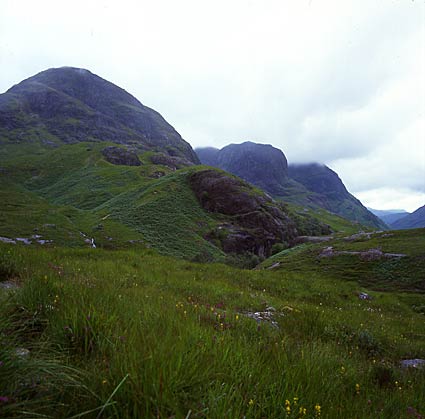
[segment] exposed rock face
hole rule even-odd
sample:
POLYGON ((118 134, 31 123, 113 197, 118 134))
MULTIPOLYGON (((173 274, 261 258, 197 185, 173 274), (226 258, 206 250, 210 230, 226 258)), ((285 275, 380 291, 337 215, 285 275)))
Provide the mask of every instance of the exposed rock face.
POLYGON ((425 228, 425 205, 416 210, 412 213, 396 221, 390 225, 392 229, 404 229, 421 228, 425 228))
POLYGON ((154 155, 150 157, 150 159, 153 164, 166 166, 173 170, 180 169, 180 168, 193 165, 194 163, 186 159, 179 157, 175 157, 167 155, 163 153, 158 153, 154 155))
POLYGON ((41 140, 47 136, 60 142, 71 143, 86 141, 106 141, 128 145, 141 150, 157 150, 173 156, 180 156, 194 163, 199 163, 198 158, 188 143, 184 141, 175 129, 157 112, 143 105, 135 98, 124 90, 84 69, 64 67, 44 71, 19 83, 0 96, 0 133, 11 141, 31 141, 37 138, 41 140))
POLYGON ((286 158, 282 151, 270 145, 258 144, 251 142, 245 142, 241 144, 232 144, 227 146, 220 150, 211 148, 203 149, 197 149, 196 151, 202 163, 220 168, 238 176, 256 186, 273 195, 278 195, 281 191, 288 174, 288 166, 286 158))
POLYGON ((102 153, 107 161, 111 163, 116 165, 139 166, 142 164, 135 152, 129 151, 119 147, 110 146, 102 150, 102 153))
POLYGON ((230 222, 224 223, 216 230, 209 233, 209 240, 220 240, 223 250, 227 253, 237 253, 250 252, 265 258, 271 254, 271 248, 273 244, 284 241, 292 241, 297 234, 294 222, 285 213, 283 207, 264 194, 258 193, 247 184, 239 179, 231 177, 225 173, 214 170, 205 170, 200 172, 196 172, 191 175, 189 180, 192 188, 202 207, 211 212, 232 217, 230 222))

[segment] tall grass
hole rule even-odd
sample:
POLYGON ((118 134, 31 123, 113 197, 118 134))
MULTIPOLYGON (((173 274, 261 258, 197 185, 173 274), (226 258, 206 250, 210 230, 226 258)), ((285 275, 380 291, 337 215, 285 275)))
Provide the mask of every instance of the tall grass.
POLYGON ((11 291, 0 290, 0 334, 2 341, 0 353, 0 417, 88 417, 133 418, 137 417, 280 418, 408 418, 413 409, 423 414, 425 379, 424 371, 407 371, 399 368, 399 361, 405 357, 425 357, 424 319, 402 295, 375 292, 373 301, 360 301, 357 296, 358 285, 295 274, 238 270, 222 265, 193 264, 156 255, 153 251, 119 251, 55 249, 37 249, 2 245, 0 262, 9 267, 8 280, 16 281, 21 287, 11 291), (259 323, 245 314, 264 310, 271 305, 277 326, 265 321, 259 323), (29 349, 29 355, 17 355, 18 348, 29 349))

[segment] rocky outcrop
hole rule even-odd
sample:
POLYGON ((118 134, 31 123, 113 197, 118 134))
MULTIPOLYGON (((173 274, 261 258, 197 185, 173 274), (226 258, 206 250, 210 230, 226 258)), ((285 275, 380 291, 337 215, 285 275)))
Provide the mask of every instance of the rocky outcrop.
POLYGON ((156 153, 150 157, 151 162, 156 165, 162 165, 174 170, 193 165, 194 163, 184 158, 170 156, 163 153, 156 153))
POLYGON ((222 249, 227 253, 238 253, 249 252, 262 257, 270 256, 273 244, 284 241, 291 242, 297 235, 295 224, 286 214, 283 207, 266 195, 255 190, 249 185, 241 180, 231 176, 226 173, 215 170, 205 170, 191 174, 189 178, 190 185, 201 205, 205 210, 220 215, 226 216, 227 221, 223 223, 207 235, 208 240, 220 242, 222 249))
POLYGON ((42 140, 46 137, 56 140, 51 144, 62 143, 75 143, 85 141, 105 141, 127 145, 140 151, 152 150, 162 152, 171 156, 182 157, 194 163, 200 162, 189 144, 183 140, 179 133, 157 112, 145 106, 124 90, 85 69, 64 67, 46 70, 17 84, 0 96, 0 135, 11 141, 16 142, 42 140))
POLYGON ((115 165, 138 166, 142 164, 135 152, 131 151, 118 147, 111 146, 103 149, 102 153, 107 161, 115 165))

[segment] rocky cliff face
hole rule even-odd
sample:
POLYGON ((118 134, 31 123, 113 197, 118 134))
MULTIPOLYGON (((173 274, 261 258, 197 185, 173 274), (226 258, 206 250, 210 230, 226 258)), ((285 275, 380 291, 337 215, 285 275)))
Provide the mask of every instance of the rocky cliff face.
POLYGON ((124 90, 92 73, 87 70, 69 67, 63 67, 44 71, 19 83, 0 96, 0 136, 14 142, 40 140, 46 143, 74 143, 84 141, 106 141, 122 144, 139 151, 149 150, 160 151, 172 156, 182 157, 193 163, 200 163, 191 147, 159 113, 143 105, 135 98, 124 90))
POLYGON ((209 212, 226 216, 226 221, 208 235, 209 240, 218 240, 224 252, 229 253, 240 253, 247 252, 255 254, 261 257, 266 257, 270 256, 273 244, 285 241, 290 242, 298 235, 294 222, 290 219, 281 205, 262 193, 257 192, 250 186, 241 180, 215 170, 205 170, 191 174, 189 182, 196 196, 202 207, 209 212))

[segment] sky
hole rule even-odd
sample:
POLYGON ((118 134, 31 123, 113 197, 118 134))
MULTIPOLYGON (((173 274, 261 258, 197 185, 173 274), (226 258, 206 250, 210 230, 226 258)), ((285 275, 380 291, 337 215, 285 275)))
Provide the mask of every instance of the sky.
POLYGON ((211 146, 220 148, 228 144, 249 141, 270 144, 282 150, 290 163, 317 161, 326 164, 337 172, 349 190, 367 206, 378 209, 403 209, 411 211, 425 204, 425 0, 415 0, 141 0, 127 1, 0 0, 0 92, 46 68, 68 66, 85 68, 125 89, 144 104, 160 112, 193 147, 211 146))

